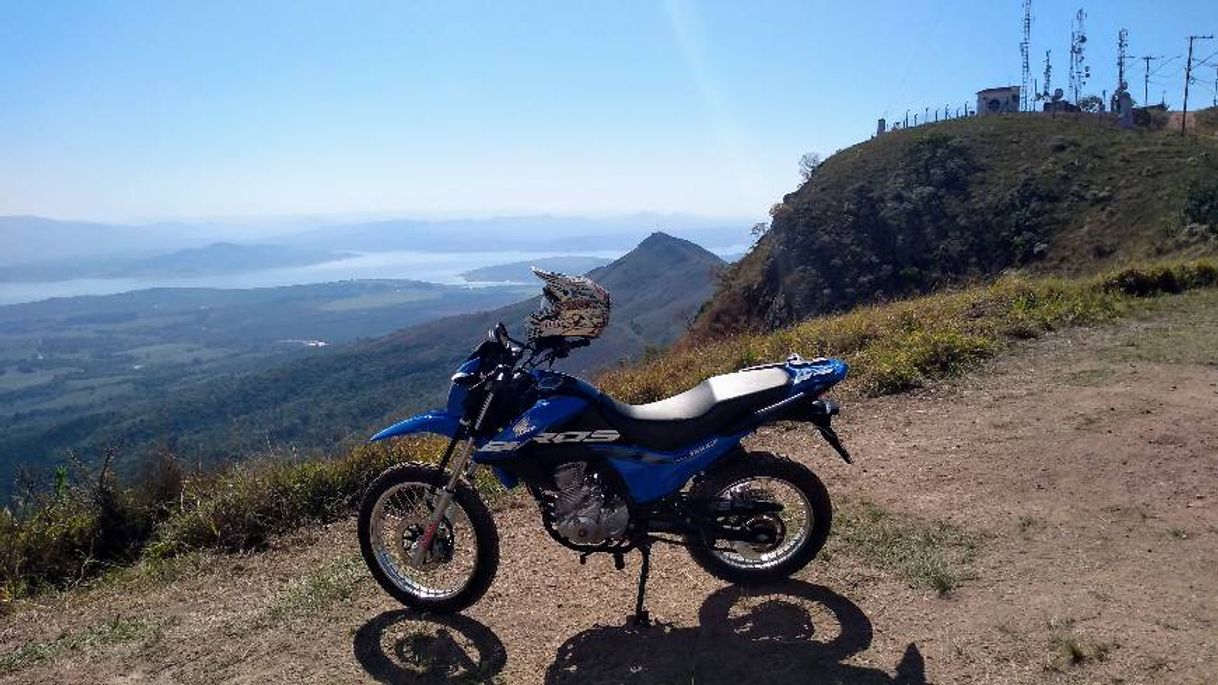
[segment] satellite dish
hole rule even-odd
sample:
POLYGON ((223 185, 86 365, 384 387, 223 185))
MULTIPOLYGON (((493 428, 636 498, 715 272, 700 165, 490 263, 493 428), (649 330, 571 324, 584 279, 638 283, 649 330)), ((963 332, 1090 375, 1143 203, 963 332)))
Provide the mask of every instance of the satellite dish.
POLYGON ((1088 40, 1087 39, 1085 35, 1080 35, 1078 41, 1080 43, 1084 43, 1088 40))
POLYGON ((1064 97, 1064 93, 1063 89, 1059 87, 1054 90, 1053 95, 1053 100, 1060 100, 1064 97))

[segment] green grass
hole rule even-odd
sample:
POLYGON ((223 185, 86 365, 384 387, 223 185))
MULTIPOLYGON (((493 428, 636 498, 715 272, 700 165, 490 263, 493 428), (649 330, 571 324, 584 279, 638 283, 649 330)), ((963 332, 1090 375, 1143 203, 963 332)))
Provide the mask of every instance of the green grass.
POLYGON ((337 603, 350 600, 359 581, 368 578, 367 570, 360 555, 352 555, 331 561, 307 574, 289 587, 271 606, 268 611, 269 618, 276 620, 319 613, 337 603))
POLYGON ((359 446, 340 459, 296 460, 273 458, 238 463, 214 476, 185 489, 181 497, 184 504, 159 526, 148 548, 148 554, 162 557, 205 547, 237 552, 260 547, 272 537, 306 524, 333 521, 346 514, 354 507, 366 486, 383 470, 402 461, 435 459, 438 450, 435 441, 399 441, 387 445, 359 446))
POLYGON ((868 501, 851 501, 844 504, 835 515, 829 552, 856 558, 868 565, 895 574, 915 587, 933 590, 941 594, 950 592, 971 576, 970 564, 977 554, 978 537, 942 521, 928 521, 912 516, 890 512, 868 501))
POLYGON ((0 655, 0 675, 8 674, 35 664, 53 659, 64 652, 94 649, 117 644, 155 639, 163 627, 162 623, 140 619, 125 619, 117 618, 80 632, 65 635, 53 640, 29 644, 7 654, 0 655))

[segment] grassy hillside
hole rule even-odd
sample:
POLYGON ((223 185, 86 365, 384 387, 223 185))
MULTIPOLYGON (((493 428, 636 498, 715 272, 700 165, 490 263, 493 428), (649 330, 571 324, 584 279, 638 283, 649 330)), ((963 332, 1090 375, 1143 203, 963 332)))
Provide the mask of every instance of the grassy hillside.
POLYGON ((850 395, 884 395, 920 386, 925 380, 951 375, 999 352, 1013 340, 1030 338, 1058 328, 1106 322, 1121 317, 1135 297, 1171 293, 1218 285, 1218 261, 1198 261, 1129 268, 1095 277, 1074 279, 1009 275, 987 285, 879 305, 863 306, 844 314, 813 318, 776 332, 737 335, 687 345, 644 362, 605 373, 600 380, 602 389, 617 397, 634 403, 654 401, 684 390, 710 376, 756 364, 781 360, 793 352, 808 357, 822 355, 842 357, 852 366, 849 377, 834 393, 850 395))
POLYGON ((814 314, 848 309, 857 304, 931 291, 947 284, 992 275, 1010 267, 1029 267, 1038 272, 1079 275, 1141 259, 1212 254, 1218 244, 1218 138, 1208 134, 1181 136, 1162 130, 1123 131, 1091 120, 1036 117, 989 117, 957 120, 886 134, 842 151, 827 159, 807 182, 772 208, 772 226, 752 252, 735 265, 695 326, 696 338, 784 326, 814 314))

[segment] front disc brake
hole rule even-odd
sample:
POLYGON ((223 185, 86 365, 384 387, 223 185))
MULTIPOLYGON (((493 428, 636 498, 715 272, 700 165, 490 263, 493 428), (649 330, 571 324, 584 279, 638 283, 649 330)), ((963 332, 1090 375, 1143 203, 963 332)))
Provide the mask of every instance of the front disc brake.
POLYGON ((421 564, 414 564, 414 552, 422 538, 427 524, 426 519, 421 516, 407 517, 397 526, 394 537, 398 547, 397 551, 408 567, 426 571, 434 569, 452 559, 455 545, 455 538, 451 516, 446 514, 432 539, 431 545, 421 564))

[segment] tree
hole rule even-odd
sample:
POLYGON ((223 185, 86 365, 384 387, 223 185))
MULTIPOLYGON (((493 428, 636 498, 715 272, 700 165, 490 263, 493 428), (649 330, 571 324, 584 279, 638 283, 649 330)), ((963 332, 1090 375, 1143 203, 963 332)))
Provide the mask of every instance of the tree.
POLYGON ((814 152, 809 152, 802 155, 799 160, 799 173, 804 182, 809 181, 815 174, 822 162, 820 155, 814 152))
POLYGON ((1103 102, 1099 96, 1093 94, 1080 97, 1077 104, 1081 111, 1091 113, 1098 113, 1102 111, 1103 102))
POLYGON ((769 224, 766 222, 757 222, 752 226, 750 233, 754 238, 758 238, 764 235, 769 229, 769 224))

